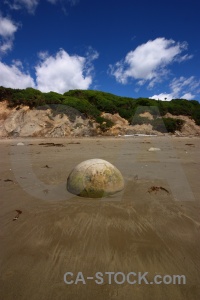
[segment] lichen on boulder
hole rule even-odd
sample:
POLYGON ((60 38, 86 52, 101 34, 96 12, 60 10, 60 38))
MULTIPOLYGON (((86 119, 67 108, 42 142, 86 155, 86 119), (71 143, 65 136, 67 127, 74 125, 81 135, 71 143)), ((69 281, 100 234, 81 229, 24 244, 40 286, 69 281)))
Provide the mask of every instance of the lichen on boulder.
POLYGON ((100 159, 91 159, 82 162, 75 167, 69 175, 67 181, 67 190, 73 194, 78 195, 82 197, 97 198, 101 198, 105 196, 111 195, 123 190, 124 186, 124 181, 123 177, 121 173, 115 166, 108 162, 104 160, 100 159))

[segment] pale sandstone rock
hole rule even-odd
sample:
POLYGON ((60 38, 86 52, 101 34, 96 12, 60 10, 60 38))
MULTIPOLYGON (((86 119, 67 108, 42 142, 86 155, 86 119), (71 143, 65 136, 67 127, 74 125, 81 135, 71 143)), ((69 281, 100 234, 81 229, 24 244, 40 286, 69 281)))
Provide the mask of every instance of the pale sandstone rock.
POLYGON ((82 162, 75 167, 70 174, 67 180, 67 190, 73 194, 81 196, 81 197, 100 198, 104 196, 111 195, 123 190, 124 186, 124 180, 119 170, 114 166, 110 163, 104 160, 100 159, 91 159, 82 162))

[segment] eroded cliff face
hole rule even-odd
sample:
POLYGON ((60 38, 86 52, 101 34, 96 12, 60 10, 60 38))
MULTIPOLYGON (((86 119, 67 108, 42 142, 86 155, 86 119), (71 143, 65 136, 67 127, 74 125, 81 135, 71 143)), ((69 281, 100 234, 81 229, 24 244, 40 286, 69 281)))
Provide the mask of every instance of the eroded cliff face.
POLYGON ((185 123, 183 125, 181 132, 176 132, 177 135, 185 135, 183 136, 195 135, 199 136, 200 134, 200 126, 196 125, 195 121, 189 117, 188 116, 178 115, 180 116, 175 116, 169 113, 168 113, 164 116, 167 118, 172 118, 181 119, 185 121, 185 123))
POLYGON ((53 137, 76 136, 90 136, 98 134, 99 132, 97 124, 92 120, 87 119, 80 115, 76 115, 73 119, 73 121, 69 120, 72 119, 64 113, 56 114, 50 109, 31 109, 27 106, 22 106, 18 108, 8 108, 6 101, 0 103, 0 137, 7 137, 11 136, 16 137, 53 137))
MULTIPOLYGON (((101 116, 112 121, 115 124, 106 131, 102 131, 99 124, 92 119, 85 118, 85 116, 79 112, 71 108, 66 110, 66 113, 61 112, 56 112, 55 110, 43 107, 44 108, 37 108, 31 109, 27 106, 20 106, 16 108, 8 108, 8 102, 4 101, 0 103, 0 137, 64 137, 87 136, 105 135, 106 136, 115 136, 129 134, 153 134, 162 135, 162 134, 152 129, 152 124, 134 125, 135 126, 129 125, 128 121, 119 116, 119 114, 112 114, 103 112, 101 116)), ((179 135, 200 135, 200 127, 196 125, 194 121, 188 117, 184 116, 173 116, 168 114, 164 117, 179 118, 185 120, 185 124, 183 126, 182 131, 175 134, 179 135)), ((151 120, 153 117, 149 113, 144 115, 151 120)))
MULTIPOLYGON (((119 135, 132 134, 155 134, 159 135, 162 134, 154 130, 153 129, 151 124, 135 125, 134 126, 130 125, 129 124, 127 120, 122 118, 119 114, 102 113, 102 117, 103 117, 112 121, 115 124, 104 134, 106 135, 110 135, 115 136, 119 135)), ((149 118, 151 121, 151 117, 153 118, 152 116, 149 118)))

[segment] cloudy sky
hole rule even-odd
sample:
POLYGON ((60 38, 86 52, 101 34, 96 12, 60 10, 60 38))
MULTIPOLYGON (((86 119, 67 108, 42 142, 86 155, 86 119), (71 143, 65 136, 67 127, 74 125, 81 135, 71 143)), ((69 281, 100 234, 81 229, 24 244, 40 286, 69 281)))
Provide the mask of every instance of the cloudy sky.
POLYGON ((199 16, 200 6, 199 0, 143 0, 137 1, 127 0, 19 0, 0 0, 0 85, 7 87, 18 88, 33 87, 45 92, 52 91, 63 93, 71 89, 95 89, 133 98, 146 97, 164 100, 179 98, 200 100, 200 40, 199 36, 200 20, 199 16))

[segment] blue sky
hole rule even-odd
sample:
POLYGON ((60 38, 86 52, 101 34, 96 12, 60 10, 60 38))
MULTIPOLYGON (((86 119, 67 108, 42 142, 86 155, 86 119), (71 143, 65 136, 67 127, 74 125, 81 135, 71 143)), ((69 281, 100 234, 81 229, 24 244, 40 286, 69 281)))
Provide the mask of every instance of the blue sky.
POLYGON ((112 93, 117 95, 137 98, 142 97, 152 97, 156 99, 167 100, 174 98, 180 98, 200 100, 200 40, 199 36, 200 20, 199 16, 200 6, 199 0, 142 0, 138 1, 128 0, 32 0, 1 0, 0 5, 0 84, 6 87, 19 88, 33 87, 45 92, 52 90, 61 93, 73 89, 94 89, 112 93))

